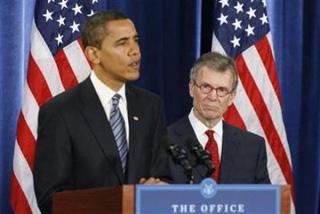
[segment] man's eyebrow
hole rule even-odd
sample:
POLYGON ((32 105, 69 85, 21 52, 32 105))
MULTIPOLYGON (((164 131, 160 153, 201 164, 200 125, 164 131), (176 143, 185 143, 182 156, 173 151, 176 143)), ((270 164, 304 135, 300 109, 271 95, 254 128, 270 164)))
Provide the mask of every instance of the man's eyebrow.
MULTIPOLYGON (((122 41, 126 41, 130 39, 130 37, 123 37, 115 41, 116 45, 118 43, 124 42, 122 41)), ((137 34, 132 37, 135 39, 139 39, 139 34, 138 36, 137 34)))
POLYGON ((119 43, 120 42, 129 40, 129 37, 123 37, 115 41, 115 43, 119 43))

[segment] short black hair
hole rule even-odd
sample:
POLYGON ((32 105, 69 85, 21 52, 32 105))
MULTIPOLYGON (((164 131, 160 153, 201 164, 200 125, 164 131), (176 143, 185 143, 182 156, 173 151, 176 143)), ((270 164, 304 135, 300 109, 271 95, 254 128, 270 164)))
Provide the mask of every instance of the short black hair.
POLYGON ((106 27, 107 23, 111 21, 129 19, 129 17, 123 13, 119 11, 113 10, 107 10, 109 11, 98 12, 88 19, 82 31, 82 40, 84 48, 88 46, 93 46, 99 48, 100 48, 102 42, 104 38, 107 34, 108 33, 108 29, 106 27))

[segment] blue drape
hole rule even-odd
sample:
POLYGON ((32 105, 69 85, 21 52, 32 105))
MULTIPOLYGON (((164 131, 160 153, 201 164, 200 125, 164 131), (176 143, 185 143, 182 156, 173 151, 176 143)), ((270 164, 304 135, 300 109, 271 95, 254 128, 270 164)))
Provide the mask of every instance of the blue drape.
POLYGON ((33 10, 33 1, 24 1, 15 0, 11 1, 0 1, 0 8, 0 181, 0 213, 10 213, 9 200, 10 179, 12 172, 13 153, 17 118, 20 110, 22 99, 23 87, 25 79, 26 55, 28 51, 30 40, 30 32, 33 10))
POLYGON ((320 78, 319 72, 320 62, 320 1, 307 1, 293 0, 291 1, 276 1, 271 5, 270 10, 273 19, 272 22, 274 41, 276 50, 277 62, 281 85, 283 102, 282 102, 284 118, 292 157, 294 173, 296 192, 297 213, 319 213, 320 179, 320 139, 319 135, 320 127, 320 92, 319 84, 320 78))
MULTIPOLYGON (((320 2, 295 0, 287 1, 275 1, 269 0, 268 10, 270 19, 282 95, 283 114, 287 131, 288 139, 292 155, 296 192, 297 213, 319 213, 320 191, 320 140, 319 136, 320 106, 319 85, 320 49, 320 2)), ((187 88, 189 70, 195 58, 201 53, 210 49, 211 25, 209 11, 212 5, 212 0, 196 0, 192 1, 180 0, 171 1, 167 0, 152 1, 144 0, 128 0, 124 1, 110 0, 105 2, 106 8, 120 9, 126 12, 134 21, 140 35, 140 43, 143 56, 142 67, 142 78, 136 83, 157 93, 164 97, 168 123, 172 122, 188 112, 191 105, 187 88)), ((10 213, 9 198, 10 178, 12 171, 12 161, 16 127, 16 122, 22 100, 27 56, 29 49, 31 23, 34 4, 34 0, 24 1, 1 1, 0 12, 0 177, 1 181, 0 192, 0 213, 10 213)))

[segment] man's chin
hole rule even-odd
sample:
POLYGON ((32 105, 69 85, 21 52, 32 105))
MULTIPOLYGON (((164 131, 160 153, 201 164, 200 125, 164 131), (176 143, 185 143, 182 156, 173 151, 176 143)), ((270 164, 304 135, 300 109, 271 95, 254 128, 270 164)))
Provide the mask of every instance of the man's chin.
POLYGON ((217 113, 215 112, 206 112, 204 116, 205 116, 206 120, 214 120, 218 118, 219 117, 217 113))
POLYGON ((130 73, 126 78, 127 81, 135 81, 139 79, 140 77, 140 72, 135 72, 137 73, 130 73))

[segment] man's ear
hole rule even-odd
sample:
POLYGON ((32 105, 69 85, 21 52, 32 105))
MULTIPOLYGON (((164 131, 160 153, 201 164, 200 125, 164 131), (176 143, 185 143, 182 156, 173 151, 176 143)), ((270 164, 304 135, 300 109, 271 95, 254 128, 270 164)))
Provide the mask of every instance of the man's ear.
POLYGON ((89 46, 85 48, 85 52, 84 50, 86 56, 90 63, 94 64, 98 64, 100 63, 100 59, 99 55, 98 50, 97 48, 92 46, 89 46))
POLYGON ((193 99, 194 94, 193 96, 194 83, 191 81, 189 81, 189 93, 190 97, 192 97, 193 99))
POLYGON ((236 94, 236 90, 234 90, 230 95, 228 102, 228 106, 232 105, 233 101, 234 101, 236 94))

